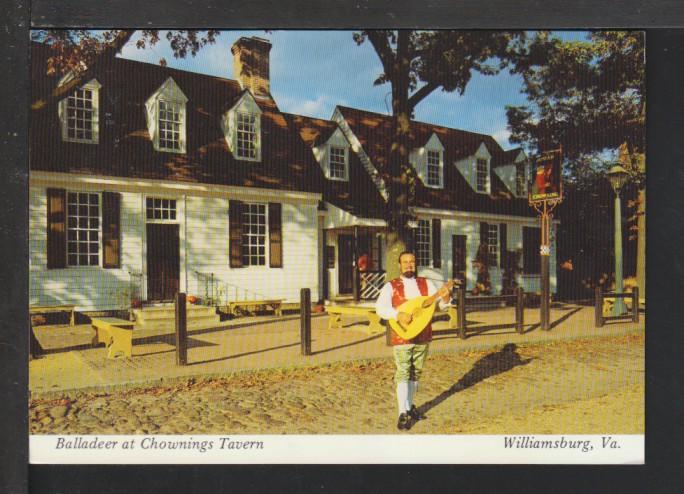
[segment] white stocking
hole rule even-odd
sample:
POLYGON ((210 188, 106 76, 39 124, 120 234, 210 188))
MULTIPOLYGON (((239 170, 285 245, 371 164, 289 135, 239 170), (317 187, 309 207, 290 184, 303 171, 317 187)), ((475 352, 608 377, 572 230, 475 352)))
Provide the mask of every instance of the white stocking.
POLYGON ((411 407, 414 403, 414 399, 417 389, 418 385, 418 381, 409 381, 408 384, 408 408, 410 409, 411 407))
POLYGON ((410 408, 409 403, 409 382, 399 382, 396 389, 399 414, 407 412, 410 408))

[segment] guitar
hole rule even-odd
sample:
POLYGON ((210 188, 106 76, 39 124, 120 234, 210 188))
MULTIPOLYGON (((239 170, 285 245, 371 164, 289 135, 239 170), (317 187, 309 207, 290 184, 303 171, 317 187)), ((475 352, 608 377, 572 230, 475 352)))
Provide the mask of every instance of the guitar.
POLYGON ((436 303, 437 299, 445 295, 452 289, 455 284, 454 280, 449 280, 434 294, 430 296, 419 296, 405 302, 396 309, 400 312, 411 314, 412 318, 410 323, 406 325, 402 324, 396 319, 390 319, 389 324, 396 334, 405 340, 409 340, 419 335, 430 323, 436 309, 436 303))

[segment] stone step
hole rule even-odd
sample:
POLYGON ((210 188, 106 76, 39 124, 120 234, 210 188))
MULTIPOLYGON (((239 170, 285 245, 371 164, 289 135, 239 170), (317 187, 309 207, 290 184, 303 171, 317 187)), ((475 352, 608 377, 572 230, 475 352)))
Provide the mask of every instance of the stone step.
MULTIPOLYGON (((152 318, 154 319, 136 320, 135 325, 135 330, 146 329, 168 329, 172 331, 175 329, 175 318, 152 318)), ((213 327, 219 325, 220 321, 220 317, 217 313, 213 315, 201 316, 193 317, 191 320, 189 317, 186 323, 188 329, 194 329, 207 327, 213 327)))

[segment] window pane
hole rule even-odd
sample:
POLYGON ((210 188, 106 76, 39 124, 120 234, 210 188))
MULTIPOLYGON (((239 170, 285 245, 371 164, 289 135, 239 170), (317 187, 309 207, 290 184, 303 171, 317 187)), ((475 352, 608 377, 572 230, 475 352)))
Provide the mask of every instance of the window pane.
POLYGON ((243 224, 243 232, 242 245, 243 263, 245 266, 254 265, 265 265, 266 227, 266 206, 263 204, 244 203, 243 224))
POLYGON ((92 140, 93 136, 95 123, 94 104, 94 92, 90 90, 77 90, 66 99, 66 111, 67 119, 66 124, 67 136, 71 138, 82 140, 92 140))
POLYGON ((98 265, 99 257, 99 195, 88 193, 71 193, 67 193, 67 253, 68 251, 67 262, 69 266, 79 266, 98 265))
POLYGON ((237 114, 237 133, 236 137, 237 147, 237 156, 245 158, 256 158, 257 133, 256 128, 257 115, 239 112, 237 114))
POLYGON ((416 261, 418 266, 431 266, 431 222, 428 220, 419 220, 415 234, 416 246, 416 261))

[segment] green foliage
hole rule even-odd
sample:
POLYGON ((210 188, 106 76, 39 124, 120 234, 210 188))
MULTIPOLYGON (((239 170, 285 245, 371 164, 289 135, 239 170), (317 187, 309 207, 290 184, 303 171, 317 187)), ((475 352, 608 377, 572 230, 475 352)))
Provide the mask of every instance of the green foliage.
MULTIPOLYGON (((523 91, 530 103, 522 106, 507 106, 507 114, 512 142, 521 143, 534 152, 562 147, 567 162, 566 179, 582 184, 590 175, 604 172, 600 157, 611 151, 615 153, 625 142, 632 157, 644 151, 645 80, 644 47, 644 33, 635 31, 603 31, 592 33, 587 41, 563 41, 542 31, 523 45, 515 58, 515 72, 523 76, 523 91)), ((636 168, 632 170, 634 181, 642 181, 643 177, 636 168)))
POLYGON ((464 93, 474 71, 487 75, 494 75, 518 58, 518 54, 524 45, 525 36, 523 32, 471 31, 368 30, 352 34, 355 42, 360 45, 367 40, 372 44, 383 66, 383 70, 374 81, 374 85, 391 84, 392 112, 394 123, 394 131, 389 164, 385 170, 379 170, 382 177, 388 184, 389 215, 387 219, 391 228, 397 230, 402 240, 407 241, 410 237, 405 225, 410 216, 409 209, 415 186, 414 173, 408 162, 408 141, 410 133, 409 123, 416 105, 435 90, 440 88, 444 91, 464 93))

